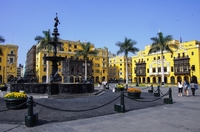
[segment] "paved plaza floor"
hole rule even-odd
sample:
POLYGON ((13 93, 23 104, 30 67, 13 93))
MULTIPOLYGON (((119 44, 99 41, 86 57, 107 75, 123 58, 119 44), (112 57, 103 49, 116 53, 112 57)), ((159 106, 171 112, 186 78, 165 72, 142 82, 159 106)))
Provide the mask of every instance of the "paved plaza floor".
MULTIPOLYGON (((58 111, 46 108, 36 105, 34 108, 34 112, 37 112, 39 121, 34 127, 26 127, 24 124, 24 117, 27 113, 27 109, 17 110, 11 110, 0 112, 0 131, 4 132, 5 131, 15 132, 16 131, 25 132, 27 131, 38 132, 42 131, 51 132, 55 131, 60 132, 66 132, 64 131, 73 132, 114 132, 112 131, 119 132, 123 131, 130 132, 174 132, 199 132, 200 130, 199 120, 200 116, 200 91, 196 89, 196 97, 191 96, 187 97, 186 96, 180 97, 177 96, 177 88, 172 88, 173 99, 174 103, 172 104, 164 104, 162 99, 157 100, 152 102, 143 102, 135 101, 125 98, 126 113, 117 113, 114 109, 114 104, 118 104, 120 102, 120 98, 107 105, 103 107, 93 110, 82 112, 68 112, 58 111)), ((75 109, 77 110, 98 107, 107 103, 119 96, 119 93, 113 93, 112 90, 106 90, 104 93, 98 96, 93 95, 89 95, 86 97, 69 98, 65 99, 53 98, 35 98, 34 101, 50 106, 57 108, 68 109, 75 109)), ((142 90, 141 101, 153 100, 158 97, 154 97, 152 93, 148 93, 148 89, 145 87, 140 87, 142 90)), ((0 98, 0 104, 1 102, 0 110, 5 107, 2 98, 0 98)), ((163 87, 161 90, 163 94, 167 93, 168 89, 163 87)))

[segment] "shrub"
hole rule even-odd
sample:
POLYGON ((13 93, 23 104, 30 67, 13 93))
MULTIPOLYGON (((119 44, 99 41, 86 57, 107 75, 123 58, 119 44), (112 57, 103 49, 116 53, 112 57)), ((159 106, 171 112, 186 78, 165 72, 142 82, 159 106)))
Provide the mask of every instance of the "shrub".
POLYGON ((137 88, 129 88, 128 87, 127 92, 136 93, 141 93, 141 90, 137 88))
POLYGON ((11 93, 7 93, 4 97, 6 99, 20 99, 27 98, 27 95, 23 92, 9 92, 11 93))
POLYGON ((126 87, 122 84, 118 84, 117 83, 116 88, 123 88, 126 87))

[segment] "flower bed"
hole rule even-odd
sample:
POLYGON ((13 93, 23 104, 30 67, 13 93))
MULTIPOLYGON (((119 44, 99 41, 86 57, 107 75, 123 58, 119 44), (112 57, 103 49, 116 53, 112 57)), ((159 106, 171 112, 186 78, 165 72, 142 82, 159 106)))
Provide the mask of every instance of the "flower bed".
POLYGON ((128 97, 129 97, 133 99, 137 99, 140 98, 141 92, 141 90, 137 88, 129 88, 127 89, 128 97))
POLYGON ((10 92, 12 93, 7 93, 4 97, 4 99, 6 103, 6 107, 9 109, 20 109, 26 107, 27 95, 23 92, 10 92))
POLYGON ((137 88, 129 88, 128 87, 127 92, 136 93, 141 93, 141 90, 137 88))
POLYGON ((124 91, 124 87, 126 87, 122 84, 117 84, 115 88, 116 93, 117 92, 124 91))

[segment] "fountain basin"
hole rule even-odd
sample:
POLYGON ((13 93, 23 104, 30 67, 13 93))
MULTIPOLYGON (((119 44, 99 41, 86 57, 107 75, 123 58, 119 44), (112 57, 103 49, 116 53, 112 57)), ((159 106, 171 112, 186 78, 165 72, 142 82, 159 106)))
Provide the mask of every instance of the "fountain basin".
POLYGON ((72 83, 13 83, 11 84, 10 85, 10 91, 13 92, 20 92, 18 91, 22 90, 26 93, 44 94, 52 95, 57 94, 63 93, 70 94, 68 93, 73 94, 86 93, 90 93, 94 92, 94 84, 90 83, 76 83, 78 84, 72 83))

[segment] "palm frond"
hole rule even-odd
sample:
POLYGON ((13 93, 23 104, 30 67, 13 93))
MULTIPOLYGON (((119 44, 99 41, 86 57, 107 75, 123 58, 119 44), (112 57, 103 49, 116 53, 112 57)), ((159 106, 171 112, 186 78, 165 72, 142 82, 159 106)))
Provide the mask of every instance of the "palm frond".
POLYGON ((2 36, 0 36, 0 42, 3 42, 4 44, 5 40, 3 36, 2 36))

